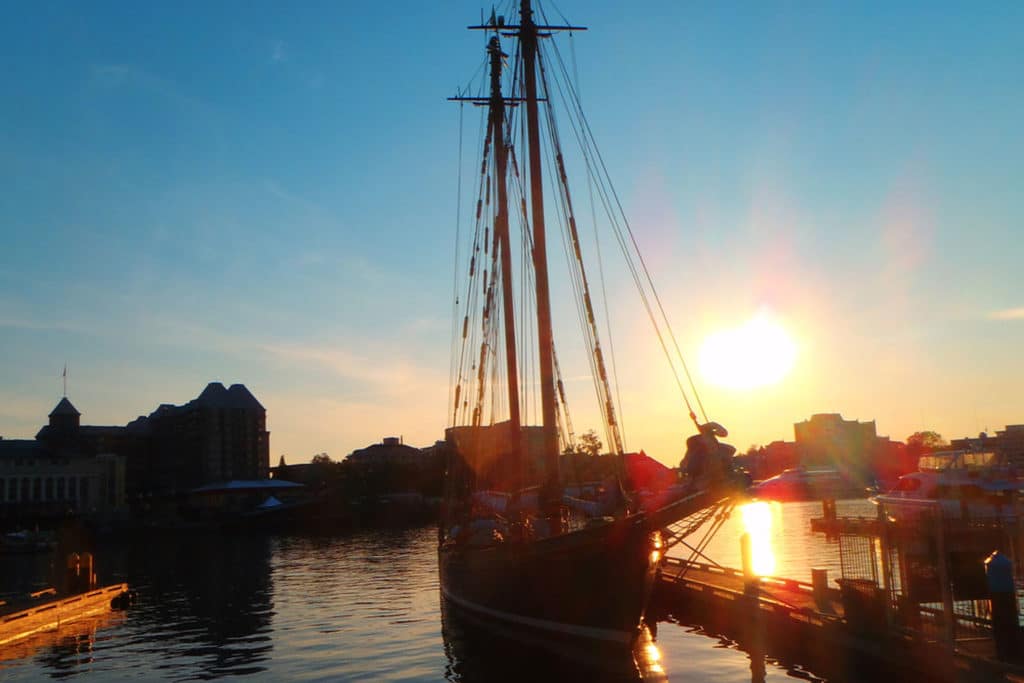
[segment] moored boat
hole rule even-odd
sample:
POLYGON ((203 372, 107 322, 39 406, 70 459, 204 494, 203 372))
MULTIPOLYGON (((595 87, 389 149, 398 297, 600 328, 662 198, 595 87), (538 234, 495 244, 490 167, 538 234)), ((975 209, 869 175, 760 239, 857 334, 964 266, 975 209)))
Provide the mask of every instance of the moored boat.
POLYGON ((871 499, 884 507, 887 515, 894 519, 909 520, 928 515, 939 515, 948 519, 1013 519, 1020 515, 1024 480, 998 453, 990 451, 980 452, 959 450, 938 452, 920 457, 917 471, 901 476, 892 489, 871 499))
MULTIPOLYGON (((484 620, 554 639, 581 639, 629 647, 637 638, 661 557, 660 527, 709 503, 730 482, 726 471, 680 486, 670 498, 659 497, 654 507, 626 490, 625 451, 573 211, 565 164, 550 103, 560 94, 578 114, 574 86, 550 86, 560 58, 540 49, 541 41, 580 27, 536 22, 531 0, 521 0, 518 24, 494 15, 477 29, 493 34, 488 42, 489 95, 450 98, 486 107, 486 136, 482 147, 474 228, 468 261, 469 284, 455 302, 459 314, 454 332, 453 385, 438 552, 441 591, 447 603, 484 620), (573 287, 606 437, 618 471, 594 487, 569 486, 558 470, 560 454, 575 450, 564 385, 555 352, 546 245, 546 211, 541 169, 546 158, 553 163, 555 218, 561 220, 573 287), (514 254, 509 231, 513 221, 522 226, 522 239, 514 254), (539 407, 540 425, 526 425, 527 406, 539 407), (512 275, 521 271, 527 287, 516 298, 512 275), (534 332, 533 354, 516 336, 534 332), (505 36, 516 40, 511 59, 500 43, 505 36), (527 151, 522 175, 516 149, 527 151), (535 388, 540 399, 531 402, 525 395, 535 388), (514 90, 503 93, 504 79, 510 81, 514 90), (520 314, 533 305, 535 317, 520 314), (548 147, 542 150, 541 135, 548 137, 548 147), (520 257, 521 269, 513 266, 514 255, 520 257), (536 365, 536 375, 520 368, 536 365)), ((701 447, 716 453, 725 430, 705 418, 700 422, 672 365, 701 447)), ((648 278, 640 296, 657 326, 651 301, 658 301, 648 278)), ((632 240, 623 232, 619 243, 625 254, 632 240)), ((584 124, 575 137, 585 139, 590 133, 584 124)), ((638 278, 640 268, 635 260, 629 264, 638 278)), ((582 144, 594 155, 592 139, 582 144)))
POLYGON ((782 501, 796 501, 851 498, 865 498, 871 489, 863 483, 846 475, 834 468, 817 468, 797 467, 784 470, 779 474, 754 484, 749 491, 750 496, 760 499, 782 501))

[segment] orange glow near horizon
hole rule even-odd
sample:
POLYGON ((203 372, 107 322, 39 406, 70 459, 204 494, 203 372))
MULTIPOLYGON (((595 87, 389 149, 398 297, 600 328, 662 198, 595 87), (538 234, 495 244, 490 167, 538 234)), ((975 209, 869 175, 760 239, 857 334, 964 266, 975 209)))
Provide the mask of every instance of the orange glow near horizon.
POLYGON ((740 508, 745 532, 750 536, 752 563, 752 570, 759 576, 769 576, 775 573, 776 561, 771 542, 772 511, 770 504, 766 502, 755 502, 744 505, 740 508))
POLYGON ((744 390, 777 384, 789 374, 796 360, 797 348, 791 336, 774 317, 762 311, 738 327, 718 331, 708 336, 701 347, 699 360, 702 373, 709 382, 726 388, 744 390))

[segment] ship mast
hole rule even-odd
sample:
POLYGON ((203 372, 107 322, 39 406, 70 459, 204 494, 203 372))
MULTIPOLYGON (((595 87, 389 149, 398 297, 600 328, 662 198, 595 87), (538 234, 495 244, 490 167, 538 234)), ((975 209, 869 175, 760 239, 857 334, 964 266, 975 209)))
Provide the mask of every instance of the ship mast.
POLYGON ((521 442, 520 430, 521 424, 519 394, 517 353, 515 335, 514 310, 506 177, 508 153, 505 139, 504 124, 504 112, 505 102, 501 92, 501 73, 503 56, 498 37, 494 36, 489 41, 491 92, 489 104, 489 116, 495 155, 495 166, 497 193, 497 209, 494 228, 496 244, 500 253, 500 259, 505 345, 508 388, 509 416, 512 432, 521 442))
POLYGON ((528 149, 533 235, 533 261, 535 277, 538 343, 543 439, 543 454, 545 466, 545 483, 549 490, 559 486, 559 454, 553 357, 553 337, 547 264, 545 227, 536 72, 538 26, 534 23, 530 0, 522 0, 519 32, 522 54, 528 140, 528 149))

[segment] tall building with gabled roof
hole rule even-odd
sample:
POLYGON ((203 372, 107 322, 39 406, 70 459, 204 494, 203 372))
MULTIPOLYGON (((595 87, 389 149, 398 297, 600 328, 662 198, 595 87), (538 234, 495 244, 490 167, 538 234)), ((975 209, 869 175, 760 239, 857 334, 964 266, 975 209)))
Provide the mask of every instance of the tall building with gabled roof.
POLYGON ((129 423, 128 429, 145 433, 148 446, 130 465, 130 493, 184 491, 201 485, 240 479, 266 479, 269 473, 269 433, 266 429, 266 409, 243 384, 234 384, 227 388, 220 382, 210 382, 196 398, 182 405, 163 404, 150 414, 129 423))

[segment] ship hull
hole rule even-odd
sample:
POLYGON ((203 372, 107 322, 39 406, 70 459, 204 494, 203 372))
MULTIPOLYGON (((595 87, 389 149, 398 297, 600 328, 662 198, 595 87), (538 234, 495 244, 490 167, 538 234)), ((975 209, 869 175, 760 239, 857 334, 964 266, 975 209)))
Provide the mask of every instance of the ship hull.
POLYGON ((442 544, 439 550, 441 590, 448 603, 481 619, 555 638, 587 640, 629 646, 637 637, 654 582, 658 555, 642 514, 541 540, 517 543, 506 543, 484 548, 461 547, 454 543, 442 544))

